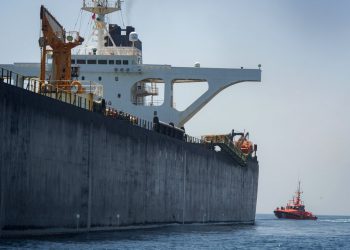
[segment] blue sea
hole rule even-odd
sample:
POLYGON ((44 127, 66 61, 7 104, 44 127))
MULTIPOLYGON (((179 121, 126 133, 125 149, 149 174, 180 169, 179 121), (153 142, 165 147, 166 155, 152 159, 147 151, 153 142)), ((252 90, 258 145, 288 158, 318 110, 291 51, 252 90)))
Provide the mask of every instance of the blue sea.
POLYGON ((169 226, 155 229, 112 232, 89 233, 76 235, 26 239, 0 240, 0 249, 114 249, 231 249, 350 249, 350 216, 319 216, 318 221, 307 221, 281 220, 275 219, 273 215, 257 215, 256 224, 250 226, 187 225, 169 226))

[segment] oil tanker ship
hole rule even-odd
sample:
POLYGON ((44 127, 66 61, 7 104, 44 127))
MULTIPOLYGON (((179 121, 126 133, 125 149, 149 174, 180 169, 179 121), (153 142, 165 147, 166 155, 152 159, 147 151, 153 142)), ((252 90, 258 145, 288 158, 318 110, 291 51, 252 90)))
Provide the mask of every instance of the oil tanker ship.
POLYGON ((198 63, 193 67, 173 67, 169 65, 155 65, 143 64, 142 43, 132 26, 122 27, 116 24, 109 24, 106 17, 121 10, 121 1, 92 0, 83 2, 82 10, 90 13, 93 26, 91 38, 85 40, 76 32, 67 32, 52 14, 42 5, 40 13, 42 35, 39 40, 41 51, 41 63, 17 63, 0 66, 0 237, 82 232, 88 231, 109 230, 170 224, 205 223, 254 223, 256 208, 259 166, 256 153, 258 147, 249 140, 247 133, 238 133, 233 130, 225 135, 207 135, 197 139, 185 133, 185 124, 218 93, 228 87, 240 82, 261 80, 260 66, 256 69, 242 69, 202 68, 198 63), (208 82, 208 90, 184 111, 177 111, 173 102, 173 86, 177 83, 186 83, 208 82), (164 86, 162 105, 158 105, 160 83, 164 86), (76 47, 76 53, 70 53, 76 47))

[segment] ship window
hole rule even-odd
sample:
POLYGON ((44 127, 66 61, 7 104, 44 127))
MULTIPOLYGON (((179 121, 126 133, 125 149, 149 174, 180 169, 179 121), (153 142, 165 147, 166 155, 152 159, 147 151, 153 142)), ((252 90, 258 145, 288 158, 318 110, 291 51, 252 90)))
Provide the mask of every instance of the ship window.
POLYGON ((114 60, 109 60, 109 64, 113 64, 112 65, 114 64, 114 60))
POLYGON ((107 64, 107 60, 98 60, 98 64, 107 64))
POLYGON ((121 98, 121 94, 119 92, 117 96, 119 97, 117 98, 121 98))
POLYGON ((87 60, 87 64, 96 64, 96 60, 87 60))
POLYGON ((83 76, 80 78, 84 81, 85 80, 85 76, 83 76))
POLYGON ((79 67, 71 67, 71 76, 72 78, 76 78, 79 77, 79 67))
POLYGON ((72 59, 71 62, 71 64, 75 64, 75 59, 72 59))
POLYGON ((127 60, 123 60, 123 65, 128 65, 129 63, 129 61, 127 60))
POLYGON ((115 81, 119 81, 119 79, 116 75, 115 80, 115 81))
POLYGON ((99 75, 98 80, 101 81, 102 79, 101 75, 100 77, 99 75))
POLYGON ((119 65, 121 65, 121 60, 116 60, 116 64, 119 65))
POLYGON ((79 60, 78 58, 77 63, 78 64, 86 64, 86 60, 80 60, 82 59, 79 60))

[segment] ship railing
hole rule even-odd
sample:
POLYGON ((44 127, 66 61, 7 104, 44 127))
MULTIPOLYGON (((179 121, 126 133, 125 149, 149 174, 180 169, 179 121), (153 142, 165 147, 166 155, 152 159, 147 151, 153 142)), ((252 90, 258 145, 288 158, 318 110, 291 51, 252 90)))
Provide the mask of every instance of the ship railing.
POLYGON ((47 83, 46 81, 41 81, 37 79, 35 80, 32 79, 30 83, 28 84, 26 89, 32 92, 63 102, 91 111, 93 111, 93 107, 94 97, 96 100, 96 96, 93 94, 88 92, 82 93, 73 92, 70 88, 66 88, 62 86, 54 84, 47 83))
POLYGON ((21 88, 31 92, 55 99, 87 110, 92 111, 94 98, 98 97, 98 95, 94 95, 94 93, 103 93, 103 88, 101 91, 100 87, 95 84, 82 84, 81 87, 85 86, 86 94, 81 94, 73 92, 69 89, 60 87, 56 84, 51 84, 55 81, 40 81, 39 79, 32 77, 26 77, 14 72, 4 68, 0 68, 0 84, 2 83, 7 84, 21 88))
MULTIPOLYGON (((117 109, 111 107, 107 107, 106 110, 105 115, 108 117, 129 122, 130 124, 152 131, 154 131, 154 123, 147 120, 142 119, 125 112, 117 110, 117 109)), ((184 137, 184 141, 188 143, 195 144, 200 144, 204 145, 206 143, 200 138, 196 137, 185 134, 184 137)))
POLYGON ((149 130, 153 130, 153 123, 149 121, 142 119, 130 114, 116 109, 108 106, 107 108, 106 106, 105 116, 116 119, 126 121, 133 125, 149 130))
POLYGON ((93 94, 94 96, 102 98, 103 96, 103 85, 96 83, 92 81, 84 81, 70 80, 66 81, 58 80, 48 80, 42 81, 38 80, 42 85, 43 86, 52 86, 57 87, 57 90, 65 90, 73 92, 79 92, 80 88, 80 91, 89 94, 93 94))
POLYGON ((24 89, 34 92, 38 92, 39 87, 38 86, 34 87, 37 80, 37 78, 31 77, 25 77, 20 74, 14 72, 10 70, 4 68, 0 68, 0 83, 3 83, 15 86, 24 89))
POLYGON ((194 144, 205 144, 205 141, 200 138, 192 136, 186 135, 186 142, 194 144))
POLYGON ((151 95, 155 96, 159 95, 159 88, 155 86, 157 85, 155 84, 150 85, 143 84, 138 86, 137 85, 136 94, 137 95, 142 96, 146 96, 151 95))
POLYGON ((97 1, 95 0, 84 0, 83 3, 83 8, 93 8, 97 7, 110 8, 115 8, 119 9, 121 7, 120 4, 120 0, 108 0, 110 1, 102 0, 97 1), (101 2, 100 5, 99 4, 98 6, 99 2, 101 2))

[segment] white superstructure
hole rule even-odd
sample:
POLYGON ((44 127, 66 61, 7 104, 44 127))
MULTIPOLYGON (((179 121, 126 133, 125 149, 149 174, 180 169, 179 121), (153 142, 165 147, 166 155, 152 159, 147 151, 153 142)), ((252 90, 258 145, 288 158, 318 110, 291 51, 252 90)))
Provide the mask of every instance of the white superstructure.
MULTIPOLYGON (((106 15, 116 12, 121 10, 121 1, 101 0, 87 0, 83 2, 83 11, 91 12, 94 26, 93 33, 95 44, 83 46, 78 53, 72 56, 72 78, 79 81, 91 81, 103 84, 104 97, 108 106, 120 111, 126 112, 146 120, 152 120, 156 114, 161 121, 174 124, 181 127, 222 90, 237 83, 248 81, 261 81, 261 69, 243 69, 201 68, 199 62, 192 67, 173 67, 169 65, 148 65, 142 63, 142 45, 134 28, 128 25, 125 29, 117 25, 106 23, 106 15), (177 83, 186 84, 208 82, 208 90, 186 109, 182 111, 175 110, 173 99, 173 86, 177 83), (162 94, 162 104, 159 105, 159 83, 164 83, 164 97, 162 94)), ((39 64, 15 64, 13 65, 0 65, 0 66, 26 76, 39 76, 39 64)), ((50 77, 49 70, 46 77, 50 77)))

